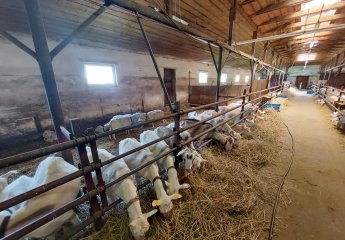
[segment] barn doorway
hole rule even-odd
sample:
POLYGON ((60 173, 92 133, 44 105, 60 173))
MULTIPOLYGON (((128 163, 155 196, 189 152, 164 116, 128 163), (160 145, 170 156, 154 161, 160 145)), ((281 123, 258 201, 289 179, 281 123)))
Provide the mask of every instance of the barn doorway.
MULTIPOLYGON (((175 102, 176 98, 176 69, 174 69, 164 68, 164 83, 168 93, 169 97, 169 98, 172 103, 175 102)), ((167 104, 167 100, 165 98, 165 104, 167 104)))
POLYGON ((306 89, 308 85, 309 81, 309 76, 297 76, 295 84, 298 89, 306 89))

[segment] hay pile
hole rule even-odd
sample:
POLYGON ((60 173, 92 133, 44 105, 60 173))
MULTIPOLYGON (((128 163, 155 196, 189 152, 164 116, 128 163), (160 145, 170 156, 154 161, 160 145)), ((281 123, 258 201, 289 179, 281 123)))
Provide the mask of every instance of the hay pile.
MULTIPOLYGON (((151 227, 147 235, 147 239, 155 240, 160 239, 259 239, 263 238, 269 225, 271 207, 277 187, 275 183, 280 179, 282 171, 285 165, 279 161, 281 145, 277 138, 281 132, 282 123, 276 112, 268 110, 265 121, 261 121, 253 131, 253 139, 242 141, 239 148, 227 153, 219 146, 215 145, 206 149, 202 152, 203 157, 209 161, 199 173, 195 173, 182 181, 191 183, 192 189, 182 192, 183 198, 180 202, 175 202, 175 207, 168 217, 164 217, 158 214, 151 218, 151 227)), ((127 228, 128 221, 127 214, 125 213, 110 218, 104 228, 100 231, 92 235, 87 239, 130 239, 130 234, 127 228)), ((140 200, 144 209, 149 210, 150 199, 154 199, 154 194, 150 193, 151 197, 145 196, 140 200)))

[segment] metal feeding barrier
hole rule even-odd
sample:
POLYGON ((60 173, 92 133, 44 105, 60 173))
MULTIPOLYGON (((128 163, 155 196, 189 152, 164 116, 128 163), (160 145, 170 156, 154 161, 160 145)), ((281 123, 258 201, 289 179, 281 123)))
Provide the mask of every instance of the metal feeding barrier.
MULTIPOLYGON (((96 230, 101 229, 106 219, 104 214, 114 208, 121 200, 108 204, 106 190, 110 187, 120 182, 144 168, 156 162, 161 158, 173 153, 175 156, 182 147, 236 118, 241 115, 240 120, 231 125, 233 126, 244 120, 246 115, 250 109, 245 110, 244 106, 250 103, 255 104, 261 100, 266 93, 282 91, 284 86, 281 85, 248 94, 244 93, 243 95, 231 98, 221 101, 186 110, 180 110, 180 106, 178 102, 174 104, 174 110, 172 114, 160 118, 139 123, 126 127, 97 134, 93 131, 89 129, 84 136, 80 137, 61 143, 0 159, 0 169, 2 169, 18 164, 27 162, 31 160, 68 149, 77 148, 80 160, 80 166, 78 171, 35 188, 22 194, 6 200, 0 203, 0 211, 4 210, 35 197, 39 197, 39 195, 80 177, 84 177, 85 183, 84 194, 78 197, 74 200, 59 208, 40 217, 36 220, 17 230, 6 233, 2 239, 10 240, 18 239, 22 237, 52 220, 73 209, 77 206, 88 201, 90 209, 90 216, 76 227, 64 238, 68 239, 89 225, 94 224, 96 230), (132 150, 102 162, 100 161, 97 150, 97 139, 105 137, 169 118, 174 118, 175 126, 174 132, 166 136, 150 142, 132 150), (168 138, 175 136, 175 144, 173 148, 148 162, 109 183, 105 184, 101 169, 102 167, 138 151, 168 138), (208 118, 186 127, 180 129, 181 116, 191 112, 216 106, 238 99, 242 99, 242 104, 208 118), (236 115, 219 123, 196 136, 193 136, 186 141, 182 142, 180 138, 180 133, 205 123, 210 120, 232 111, 241 107, 241 111, 236 115), (92 153, 93 162, 90 162, 87 156, 86 145, 89 145, 92 153), (260 93, 263 95, 254 99, 250 99, 251 95, 260 93), (91 173, 95 172, 97 179, 97 184, 93 179, 91 173), (98 201, 97 196, 99 196, 101 201, 98 201)), ((151 182, 147 181, 138 187, 139 190, 151 182)))
POLYGON ((338 108, 334 103, 330 102, 327 98, 330 89, 331 90, 339 92, 337 96, 338 98, 337 102, 340 102, 342 98, 343 95, 345 95, 345 91, 329 86, 319 86, 315 85, 312 87, 316 88, 316 91, 320 98, 321 97, 323 99, 329 108, 334 111, 337 111, 340 115, 345 116, 345 115, 344 111, 338 108), (323 93, 322 90, 325 89, 325 90, 323 93))

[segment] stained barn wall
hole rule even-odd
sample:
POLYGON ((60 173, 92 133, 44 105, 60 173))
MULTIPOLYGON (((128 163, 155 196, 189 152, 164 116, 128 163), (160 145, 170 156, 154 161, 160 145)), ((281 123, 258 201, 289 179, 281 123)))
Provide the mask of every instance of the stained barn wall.
MULTIPOLYGON (((146 111, 156 108, 163 108, 164 97, 149 55, 75 45, 70 45, 54 59, 53 64, 65 119, 67 122, 69 118, 96 119, 109 117, 113 114, 140 111, 146 111), (83 62, 103 62, 116 64, 118 79, 118 86, 89 86, 85 79, 83 62)), ((5 137, 9 135, 17 135, 29 133, 35 131, 35 126, 32 116, 38 116, 44 128, 51 128, 51 122, 41 76, 37 64, 32 58, 4 39, 0 39, 0 137, 5 137)), ((189 73, 192 86, 200 85, 197 80, 199 71, 208 71, 209 78, 207 85, 216 85, 216 72, 213 65, 164 57, 158 57, 157 59, 162 75, 164 67, 176 69, 177 87, 177 99, 183 103, 187 103, 188 95, 189 73)), ((241 74, 241 80, 238 84, 244 84, 245 76, 251 74, 248 70, 229 68, 224 68, 223 72, 228 73, 228 84, 233 82, 236 74, 241 74)), ((18 36, 20 40, 32 47, 30 36, 18 36)), ((50 50, 58 43, 49 40, 50 50)))

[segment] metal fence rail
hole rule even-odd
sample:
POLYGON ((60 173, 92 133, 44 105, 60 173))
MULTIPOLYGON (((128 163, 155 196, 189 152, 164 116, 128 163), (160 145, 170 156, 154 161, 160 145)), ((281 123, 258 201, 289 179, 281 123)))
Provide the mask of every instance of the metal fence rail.
MULTIPOLYGON (((176 152, 184 146, 234 119, 241 115, 241 120, 231 125, 233 126, 245 119, 244 115, 251 109, 244 111, 244 106, 262 99, 264 95, 250 101, 249 98, 251 95, 268 91, 281 91, 283 86, 277 86, 256 92, 245 94, 240 96, 190 109, 184 110, 179 110, 179 104, 175 104, 174 109, 174 113, 154 120, 151 120, 99 134, 95 134, 90 131, 84 136, 65 142, 8 157, 0 160, 0 168, 4 168, 25 162, 57 152, 77 147, 81 163, 80 170, 56 180, 35 188, 25 193, 6 200, 0 203, 0 211, 2 211, 39 195, 75 179, 84 176, 86 188, 86 193, 62 207, 55 210, 39 218, 35 221, 14 232, 10 232, 5 235, 3 239, 17 239, 24 236, 34 230, 52 220, 71 210, 77 206, 88 201, 90 206, 90 217, 74 228, 73 232, 67 237, 70 237, 89 225, 94 223, 96 230, 98 230, 102 227, 103 223, 104 214, 114 208, 121 200, 108 204, 106 197, 106 189, 134 174, 146 167, 156 162, 161 158, 176 152), (174 132, 166 136, 150 142, 132 150, 102 162, 99 159, 97 151, 97 139, 106 137, 110 135, 132 129, 169 118, 173 118, 175 122, 175 128, 174 132), (103 178, 101 170, 102 167, 140 150, 166 139, 175 136, 175 146, 170 150, 124 175, 106 184, 103 182, 103 178), (181 116, 194 111, 205 109, 237 99, 243 99, 242 104, 225 111, 186 127, 180 129, 181 116), (181 142, 179 135, 183 132, 200 125, 234 110, 241 108, 240 112, 234 116, 221 122, 196 136, 193 136, 185 142, 181 142), (86 144, 90 145, 94 162, 90 162, 86 153, 86 144), (97 186, 91 176, 91 172, 95 172, 97 177, 98 184, 97 186), (97 196, 101 197, 101 204, 97 201, 97 196), (246 101, 247 97, 249 101, 246 101)), ((146 186, 149 182, 144 183, 146 186)))
POLYGON ((327 94, 329 89, 331 89, 336 91, 340 94, 336 97, 338 97, 338 100, 336 101, 340 101, 343 95, 345 95, 345 91, 343 90, 338 89, 333 87, 327 86, 319 86, 315 85, 312 87, 316 88, 317 92, 317 93, 325 102, 333 111, 337 111, 340 115, 345 116, 345 112, 339 109, 332 103, 328 100, 327 99, 327 94), (325 92, 323 94, 322 91, 324 88, 325 90, 325 92))

